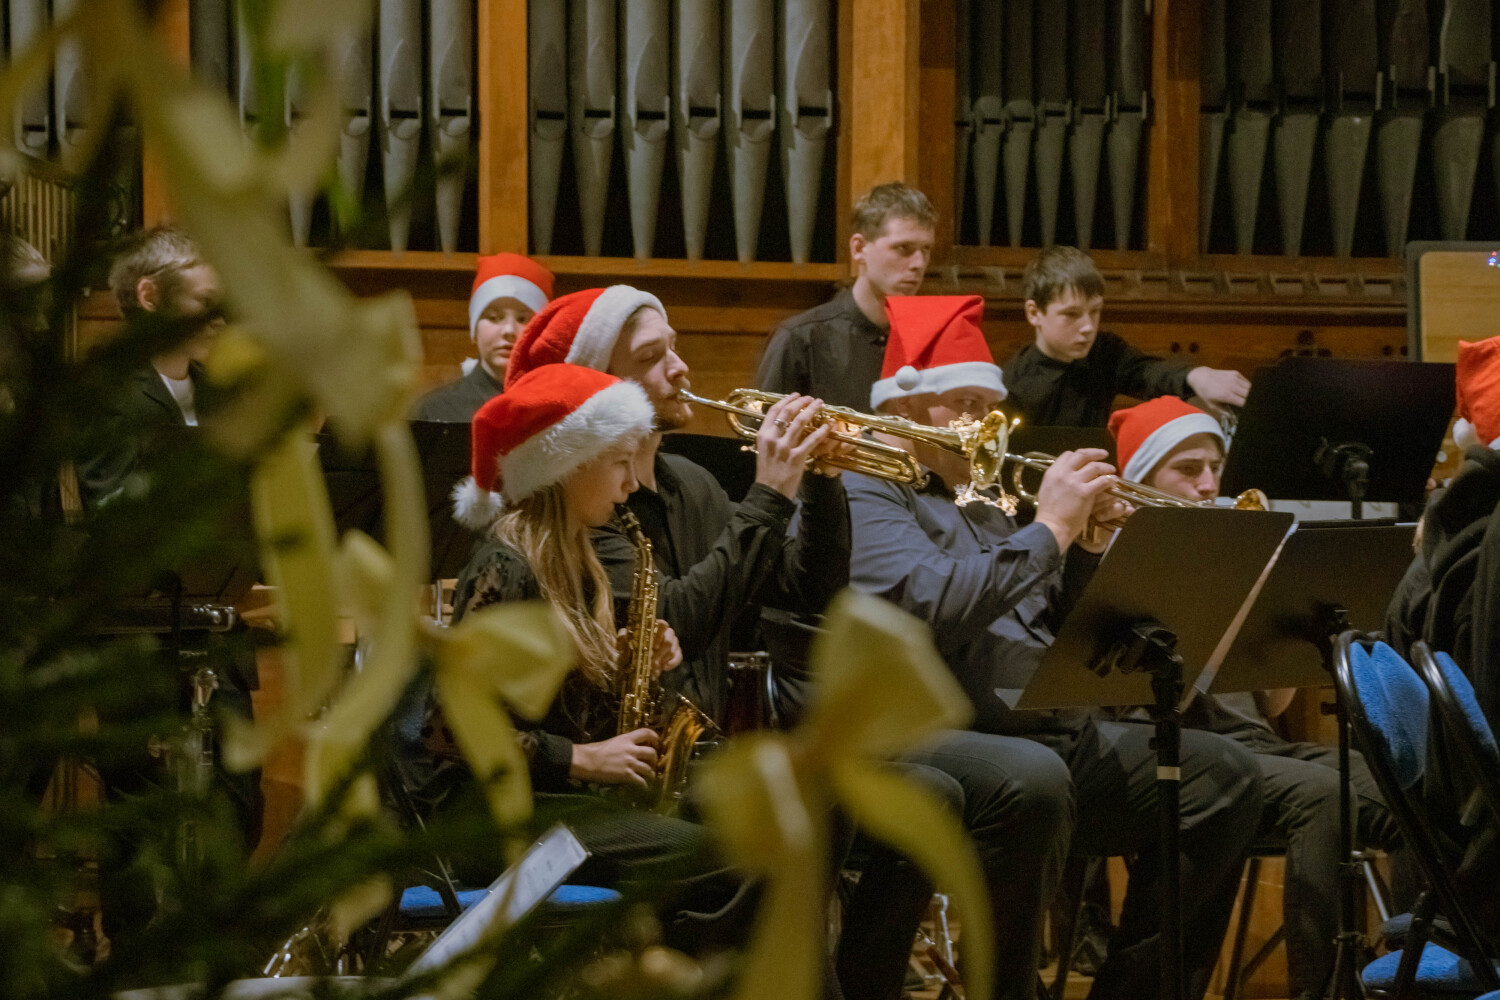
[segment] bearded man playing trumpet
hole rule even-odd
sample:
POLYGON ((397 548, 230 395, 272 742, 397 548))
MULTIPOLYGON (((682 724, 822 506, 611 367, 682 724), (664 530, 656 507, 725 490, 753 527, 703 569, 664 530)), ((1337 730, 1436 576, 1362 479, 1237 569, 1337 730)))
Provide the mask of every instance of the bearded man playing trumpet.
MULTIPOLYGON (((850 583, 921 617, 932 626, 936 646, 975 705, 974 731, 948 734, 913 759, 951 774, 964 789, 963 812, 987 870, 1004 997, 1032 996, 1043 915, 1053 899, 1066 855, 1137 855, 1118 931, 1093 985, 1093 998, 1153 996, 1159 983, 1156 771, 1151 726, 1107 720, 1087 711, 1016 711, 1012 708, 1100 557, 1079 542, 1089 520, 1111 521, 1129 513, 1123 502, 1106 494, 1117 481, 1101 450, 1060 454, 1042 477, 1033 522, 1023 527, 1001 509, 981 503, 954 504, 955 488, 968 480, 968 460, 931 445, 896 439, 931 472, 920 488, 852 473, 846 477, 853 531, 850 583), (969 815, 974 802, 985 808, 983 817, 969 815)), ((1261 784, 1252 754, 1234 742, 1207 732, 1189 731, 1182 738, 1181 857, 1183 884, 1194 888, 1183 902, 1183 950, 1187 997, 1202 996, 1228 922, 1242 861, 1261 811, 1261 784)), ((978 325, 984 305, 979 297, 906 297, 887 300, 892 327, 881 380, 872 389, 871 405, 882 412, 938 427, 966 414, 977 418, 1004 399, 1004 386, 978 325)))
MULTIPOLYGON (((1283 897, 1290 995, 1298 1000, 1324 996, 1335 965, 1338 927, 1338 887, 1340 855, 1338 751, 1323 744, 1285 741, 1274 731, 1269 720, 1285 712, 1295 689, 1214 695, 1197 692, 1184 713, 1183 725, 1224 735, 1251 751, 1261 772, 1264 797, 1259 833, 1273 836, 1286 844, 1286 873, 1283 897)), ((1226 441, 1218 422, 1204 412, 1174 397, 1162 397, 1112 414, 1109 425, 1126 478, 1199 503, 1218 498, 1226 441)), ((1397 828, 1361 755, 1351 750, 1351 780, 1358 838, 1363 845, 1391 848, 1399 838, 1397 828)))

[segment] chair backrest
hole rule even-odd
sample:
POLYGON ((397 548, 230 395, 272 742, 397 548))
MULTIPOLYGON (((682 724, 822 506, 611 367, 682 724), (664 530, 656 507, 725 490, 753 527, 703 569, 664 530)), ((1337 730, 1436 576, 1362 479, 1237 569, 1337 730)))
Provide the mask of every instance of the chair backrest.
POLYGON ((1416 641, 1412 647, 1413 659, 1427 685, 1438 713, 1447 746, 1461 759, 1471 781, 1496 822, 1500 824, 1500 746, 1480 706, 1471 682, 1448 654, 1443 652, 1433 653, 1424 641, 1416 641))
POLYGON ((1413 668, 1388 645, 1351 630, 1341 635, 1335 643, 1334 672, 1336 685, 1353 737, 1364 752, 1371 771, 1400 830, 1404 842, 1418 862, 1441 910, 1452 926, 1457 952, 1470 962, 1485 989, 1500 988, 1500 978, 1486 958, 1472 918, 1452 883, 1449 861, 1438 843, 1420 786, 1427 769, 1427 744, 1431 725, 1428 688, 1413 668))
POLYGON ((1350 705, 1357 703, 1369 725, 1365 738, 1377 745, 1379 753, 1388 766, 1401 791, 1411 791, 1426 774, 1429 727, 1429 697, 1427 688, 1405 661, 1385 643, 1377 642, 1367 649, 1364 643, 1353 643, 1349 649, 1349 664, 1357 696, 1350 705))

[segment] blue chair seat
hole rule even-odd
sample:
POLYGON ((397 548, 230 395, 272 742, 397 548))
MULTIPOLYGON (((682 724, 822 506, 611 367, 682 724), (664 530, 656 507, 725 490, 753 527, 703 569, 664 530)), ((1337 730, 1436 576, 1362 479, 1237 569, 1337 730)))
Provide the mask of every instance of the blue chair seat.
MULTIPOLYGON (((1424 992, 1448 992, 1469 996, 1476 996, 1484 987, 1468 961, 1441 947, 1429 943, 1423 950, 1418 966, 1415 986, 1424 992)), ((1361 975, 1367 989, 1386 990, 1394 988, 1396 975, 1402 954, 1400 950, 1387 953, 1366 966, 1361 975)))
MULTIPOLYGON (((543 904, 545 909, 554 913, 574 913, 595 906, 618 901, 622 897, 617 891, 600 887, 577 885, 563 885, 553 892, 543 904)), ((413 886, 403 891, 399 908, 402 916, 411 919, 438 919, 446 914, 440 894, 433 888, 426 886, 413 886)), ((487 889, 460 890, 456 894, 460 910, 466 910, 485 897, 487 889)))
MULTIPOLYGON (((1381 926, 1378 939, 1388 950, 1403 948, 1414 916, 1410 913, 1404 913, 1392 917, 1381 926)), ((1451 926, 1443 917, 1437 917, 1432 922, 1430 932, 1440 937, 1451 937, 1453 933, 1451 926)))

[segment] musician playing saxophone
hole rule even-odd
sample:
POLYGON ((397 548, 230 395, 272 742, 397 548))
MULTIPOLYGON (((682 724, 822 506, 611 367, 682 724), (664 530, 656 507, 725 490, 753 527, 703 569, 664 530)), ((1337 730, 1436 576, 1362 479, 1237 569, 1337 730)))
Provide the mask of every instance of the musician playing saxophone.
MULTIPOLYGON (((742 898, 742 878, 714 857, 705 830, 696 824, 635 809, 600 808, 599 786, 646 786, 655 778, 658 734, 648 727, 616 732, 623 651, 607 578, 589 541, 589 532, 609 521, 636 485, 633 460, 655 417, 650 403, 640 387, 596 371, 565 364, 540 368, 482 406, 472 422, 473 474, 454 491, 456 516, 486 534, 458 581, 454 602, 455 621, 480 608, 504 601, 541 599, 553 607, 572 639, 577 660, 549 714, 521 737, 528 761, 539 823, 564 814, 591 856, 576 876, 584 882, 606 886, 648 880, 669 869, 682 884, 672 912, 665 914, 668 942, 691 951, 710 918, 742 898)), ((657 673, 677 667, 682 658, 672 628, 658 621, 651 668, 657 673)), ((470 870, 463 874, 472 882, 491 874, 470 870)))
MULTIPOLYGON (((683 457, 660 452, 660 433, 684 427, 693 411, 679 393, 688 386, 689 367, 677 352, 676 334, 656 296, 625 285, 560 296, 529 324, 512 352, 506 390, 527 372, 558 362, 577 363, 630 380, 644 389, 655 411, 654 432, 638 454, 635 472, 641 487, 625 502, 651 544, 660 579, 658 614, 674 628, 683 649, 684 665, 664 680, 668 695, 682 693, 718 725, 724 722, 731 626, 745 613, 763 605, 816 614, 847 581, 849 533, 848 508, 839 477, 807 473, 809 460, 840 449, 827 424, 808 431, 821 400, 793 395, 769 407, 756 439, 756 479, 741 503, 734 504, 709 471, 683 457), (800 500, 802 521, 794 538, 787 529, 800 500)), ((607 529, 596 533, 595 544, 620 608, 630 599, 636 561, 635 547, 622 531, 607 529)))

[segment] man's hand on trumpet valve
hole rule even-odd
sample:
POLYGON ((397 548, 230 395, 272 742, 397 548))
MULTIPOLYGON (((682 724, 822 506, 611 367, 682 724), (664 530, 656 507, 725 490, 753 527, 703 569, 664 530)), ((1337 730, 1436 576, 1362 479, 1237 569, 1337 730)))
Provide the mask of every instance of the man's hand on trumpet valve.
POLYGON ((828 449, 841 444, 831 437, 833 430, 831 424, 825 423, 809 431, 812 421, 823 404, 821 400, 796 394, 790 394, 767 408, 756 437, 757 470, 755 481, 770 487, 789 499, 795 500, 810 457, 828 455, 828 449))
POLYGON ((1085 530, 1080 536, 1077 543, 1083 550, 1097 554, 1104 551, 1114 534, 1137 508, 1125 500, 1103 492, 1096 499, 1094 511, 1085 530))
POLYGON ((1045 525, 1053 532, 1060 550, 1064 551, 1083 534, 1093 515, 1099 501, 1117 480, 1114 467, 1107 463, 1108 453, 1101 449, 1081 449, 1060 454, 1046 471, 1038 488, 1035 520, 1045 525))

